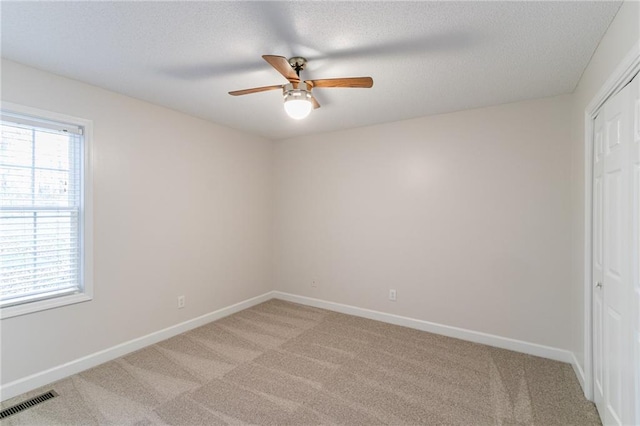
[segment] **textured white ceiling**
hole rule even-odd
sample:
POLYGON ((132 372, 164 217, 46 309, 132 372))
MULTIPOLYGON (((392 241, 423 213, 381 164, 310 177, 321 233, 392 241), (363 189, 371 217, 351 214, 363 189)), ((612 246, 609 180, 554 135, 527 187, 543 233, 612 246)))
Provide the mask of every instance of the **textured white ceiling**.
POLYGON ((6 58, 273 139, 353 127, 572 92, 598 43, 622 3, 618 2, 183 2, 1 2, 2 56, 6 58), (287 82, 260 57, 264 54, 308 57, 309 63, 303 78, 373 76, 373 89, 318 89, 313 92, 323 106, 303 121, 292 120, 284 113, 280 90, 238 97, 228 96, 227 91, 287 82))

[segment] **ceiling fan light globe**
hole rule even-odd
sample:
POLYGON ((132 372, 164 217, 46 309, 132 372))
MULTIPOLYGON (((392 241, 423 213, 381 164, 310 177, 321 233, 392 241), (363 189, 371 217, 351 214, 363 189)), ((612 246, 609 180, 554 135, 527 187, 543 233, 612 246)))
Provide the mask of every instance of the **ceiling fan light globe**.
POLYGON ((301 98, 303 99, 292 97, 286 97, 284 103, 284 108, 286 112, 291 118, 299 120, 307 117, 310 113, 313 108, 311 100, 306 97, 301 98))

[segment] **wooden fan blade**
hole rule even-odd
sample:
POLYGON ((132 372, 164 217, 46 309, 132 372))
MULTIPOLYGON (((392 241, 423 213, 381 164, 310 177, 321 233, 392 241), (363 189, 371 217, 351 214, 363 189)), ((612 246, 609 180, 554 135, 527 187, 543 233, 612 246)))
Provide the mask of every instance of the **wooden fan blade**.
POLYGON ((314 88, 329 88, 333 87, 350 88, 371 88, 373 85, 373 79, 370 77, 357 77, 353 78, 338 78, 330 79, 308 80, 304 82, 311 83, 314 88))
POLYGON ((282 85, 275 85, 271 86, 267 86, 248 89, 233 91, 229 92, 230 95, 235 96, 243 95, 267 91, 279 89, 282 89, 282 85))
POLYGON ((269 55, 264 55, 261 57, 265 60, 291 83, 295 82, 299 82, 300 80, 295 70, 291 66, 287 58, 281 56, 269 55))
POLYGON ((320 108, 320 104, 318 102, 315 97, 312 96, 311 99, 313 106, 314 109, 316 109, 320 108))

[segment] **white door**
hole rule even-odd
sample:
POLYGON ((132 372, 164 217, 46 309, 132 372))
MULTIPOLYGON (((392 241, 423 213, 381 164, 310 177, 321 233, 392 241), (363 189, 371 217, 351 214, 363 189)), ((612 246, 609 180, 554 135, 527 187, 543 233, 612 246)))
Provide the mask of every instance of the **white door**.
POLYGON ((602 286, 603 278, 603 233, 602 229, 603 221, 603 192, 604 116, 602 109, 596 118, 594 125, 593 180, 593 209, 592 216, 593 220, 592 241, 592 263, 593 267, 592 276, 594 282, 592 315, 593 325, 593 365, 594 401, 600 413, 604 413, 604 376, 603 367, 604 363, 603 342, 603 290, 602 286))
POLYGON ((635 396, 632 332, 633 307, 632 264, 632 242, 632 201, 635 197, 633 193, 631 152, 633 139, 634 91, 637 81, 626 87, 605 103, 595 122, 594 132, 593 209, 593 288, 594 398, 604 425, 632 424, 635 417, 635 396))
POLYGON ((631 218, 631 236, 632 242, 631 263, 631 278, 633 285, 633 296, 632 317, 636 319, 632 323, 635 349, 632 355, 632 366, 635 366, 634 377, 634 406, 632 409, 635 415, 635 423, 640 423, 640 77, 636 77, 632 83, 633 115, 633 140, 631 148, 632 170, 631 187, 632 201, 631 218))

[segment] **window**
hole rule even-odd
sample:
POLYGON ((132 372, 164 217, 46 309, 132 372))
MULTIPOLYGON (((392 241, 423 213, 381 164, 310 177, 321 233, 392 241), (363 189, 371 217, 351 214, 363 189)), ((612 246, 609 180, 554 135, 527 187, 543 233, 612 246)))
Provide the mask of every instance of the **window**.
POLYGON ((1 118, 0 163, 0 317, 5 318, 88 300, 92 298, 91 264, 90 131, 92 122, 84 120, 10 104, 3 102, 1 118))

